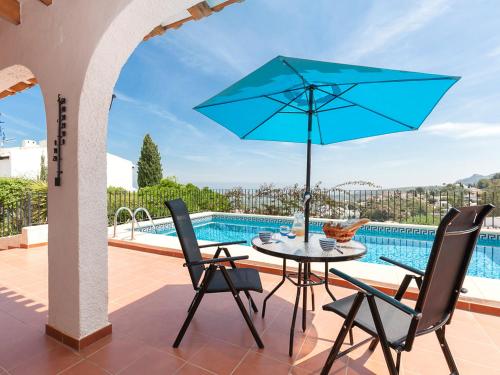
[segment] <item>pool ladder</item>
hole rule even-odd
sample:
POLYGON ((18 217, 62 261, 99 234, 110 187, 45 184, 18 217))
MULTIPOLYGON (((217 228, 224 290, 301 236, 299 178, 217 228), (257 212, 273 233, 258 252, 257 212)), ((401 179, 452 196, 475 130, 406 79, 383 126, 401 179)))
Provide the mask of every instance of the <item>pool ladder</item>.
POLYGON ((116 211, 114 218, 114 225, 113 238, 116 238, 116 233, 118 217, 119 213, 124 210, 130 214, 131 218, 131 240, 134 240, 135 224, 140 228, 140 224, 136 219, 136 215, 141 211, 145 213, 149 221, 152 225, 155 233, 157 233, 156 226, 149 212, 146 208, 142 207, 137 208, 133 212, 129 207, 123 206, 116 211))

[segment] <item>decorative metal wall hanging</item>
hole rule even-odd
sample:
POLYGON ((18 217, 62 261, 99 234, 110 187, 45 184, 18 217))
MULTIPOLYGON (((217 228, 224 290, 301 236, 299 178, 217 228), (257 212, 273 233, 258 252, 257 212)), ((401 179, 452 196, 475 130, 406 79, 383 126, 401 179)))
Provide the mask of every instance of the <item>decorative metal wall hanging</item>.
POLYGON ((62 147, 65 143, 66 129, 66 99, 59 94, 58 97, 58 121, 57 119, 58 127, 58 131, 57 138, 54 142, 53 158, 52 160, 57 163, 57 168, 55 180, 55 186, 61 186, 61 176, 63 172, 61 169, 62 151, 62 147))

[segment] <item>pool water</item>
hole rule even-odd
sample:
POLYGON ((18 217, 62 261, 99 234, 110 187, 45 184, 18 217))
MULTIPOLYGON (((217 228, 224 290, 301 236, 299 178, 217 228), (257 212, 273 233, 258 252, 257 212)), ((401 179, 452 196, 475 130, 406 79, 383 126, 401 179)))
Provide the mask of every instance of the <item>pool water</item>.
MULTIPOLYGON (((384 232, 369 230, 362 228, 356 233, 354 239, 366 245, 368 250, 366 256, 359 260, 363 262, 379 264, 388 264, 380 260, 380 256, 386 256, 415 267, 424 270, 430 253, 434 236, 430 235, 395 232, 384 232)), ((287 222, 278 222, 260 221, 256 219, 248 220, 214 216, 207 222, 193 223, 197 239, 218 242, 245 240, 250 244, 253 237, 257 235, 259 231, 267 230, 278 233, 280 225, 291 225, 287 222)), ((468 270, 468 275, 496 279, 500 279, 500 240, 480 239, 477 245, 468 270)), ((312 233, 322 233, 321 226, 312 224, 310 228, 312 233)), ((172 236, 176 236, 175 230, 166 229, 157 233, 172 236)))

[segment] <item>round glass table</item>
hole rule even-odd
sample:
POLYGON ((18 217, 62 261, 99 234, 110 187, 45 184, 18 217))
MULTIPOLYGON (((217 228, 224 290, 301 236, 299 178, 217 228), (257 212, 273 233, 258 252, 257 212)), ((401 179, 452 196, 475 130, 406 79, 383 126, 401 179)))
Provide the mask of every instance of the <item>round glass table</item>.
POLYGON ((265 317, 266 305, 268 300, 283 284, 287 279, 295 285, 297 290, 290 331, 289 351, 289 355, 292 356, 295 325, 296 317, 302 289, 302 300, 303 304, 302 313, 302 328, 304 332, 306 328, 307 294, 307 287, 310 287, 311 293, 312 310, 315 310, 314 292, 313 286, 324 284, 326 290, 333 300, 337 300, 329 289, 328 278, 329 269, 327 265, 331 262, 337 262, 353 260, 363 257, 366 253, 367 249, 365 245, 357 241, 352 240, 345 243, 337 243, 337 245, 333 250, 327 251, 322 250, 319 243, 319 238, 325 236, 318 234, 309 234, 309 242, 304 242, 304 237, 297 237, 294 239, 288 239, 285 235, 278 240, 272 240, 268 242, 262 242, 258 236, 252 238, 252 245, 255 250, 265 254, 283 259, 282 279, 274 289, 264 299, 262 311, 262 317, 265 317), (311 263, 320 262, 325 263, 325 273, 323 277, 314 274, 311 270, 311 263), (289 272, 286 268, 286 260, 292 260, 298 262, 298 272, 289 272))

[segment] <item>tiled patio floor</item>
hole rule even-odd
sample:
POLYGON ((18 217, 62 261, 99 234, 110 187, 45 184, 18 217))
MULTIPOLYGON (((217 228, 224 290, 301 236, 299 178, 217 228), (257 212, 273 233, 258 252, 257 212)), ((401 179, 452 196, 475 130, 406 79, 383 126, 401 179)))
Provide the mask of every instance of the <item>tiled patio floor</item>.
MULTIPOLYGON (((15 249, 0 252, 0 374, 260 374, 307 374, 319 372, 342 321, 332 314, 318 310, 308 314, 308 330, 304 333, 297 327, 294 358, 288 358, 288 333, 293 305, 294 291, 291 285, 285 284, 270 301, 265 319, 255 314, 253 318, 266 347, 262 351, 257 348, 231 296, 227 295, 208 295, 203 302, 179 349, 170 347, 185 316, 187 307, 193 295, 187 272, 180 259, 110 247, 109 273, 110 319, 113 325, 113 335, 98 342, 78 353, 43 335, 47 306, 47 260, 46 247, 27 250, 15 249)), ((500 318, 457 310, 452 324, 447 331, 450 345, 462 374, 500 374, 500 318)), ((417 339, 413 352, 403 354, 403 374, 447 374, 448 370, 435 336, 428 335, 417 339)), ((332 374, 387 374, 380 348, 372 354, 363 346, 335 364, 332 374)), ((280 280, 276 276, 261 274, 266 293, 254 295, 260 309, 264 295, 280 280)), ((323 288, 316 287, 317 306, 328 300, 323 288)), ((334 292, 341 297, 354 291, 335 287, 334 292)), ((355 340, 366 336, 359 331, 355 331, 355 340)))

